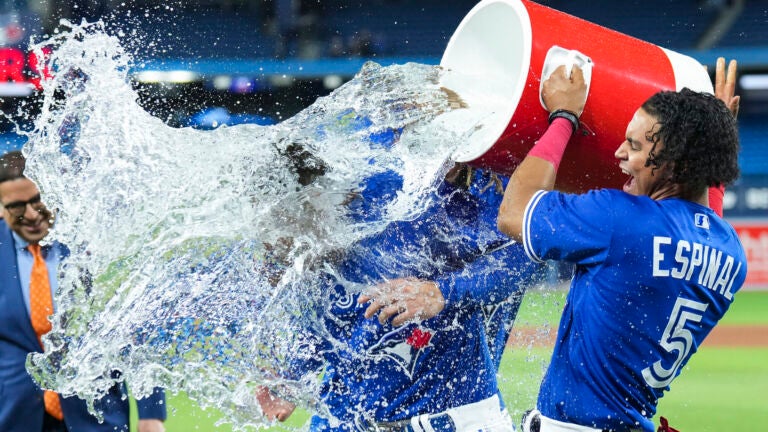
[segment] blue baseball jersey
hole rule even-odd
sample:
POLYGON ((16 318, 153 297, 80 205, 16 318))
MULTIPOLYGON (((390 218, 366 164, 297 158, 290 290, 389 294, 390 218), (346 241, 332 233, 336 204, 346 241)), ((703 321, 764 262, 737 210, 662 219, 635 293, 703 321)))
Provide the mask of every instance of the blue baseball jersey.
MULTIPOLYGON (((370 423, 404 420, 419 414, 435 413, 488 398, 498 393, 496 374, 506 332, 506 322, 514 317, 524 289, 543 275, 542 266, 529 261, 521 247, 496 230, 496 217, 504 187, 487 174, 475 170, 470 188, 466 189, 445 183, 435 192, 428 209, 415 220, 394 222, 379 234, 363 240, 352 248, 337 269, 343 280, 334 282, 329 310, 325 311, 325 331, 330 337, 319 350, 325 365, 322 398, 335 420, 331 421, 317 416, 313 418, 312 430, 351 430, 370 427, 370 423), (446 300, 445 310, 433 318, 396 327, 363 317, 367 305, 358 305, 354 286, 369 286, 387 279, 409 277, 437 282, 446 300), (486 335, 487 324, 494 333, 486 335)), ((349 206, 357 218, 365 218, 380 210, 389 192, 399 188, 397 176, 384 175, 368 180, 367 192, 349 206)))
POLYGON ((551 363, 541 385, 537 406, 544 415, 555 420, 615 431, 633 428, 654 432, 652 421, 658 401, 728 308, 745 279, 747 268, 745 253, 734 229, 709 208, 681 199, 653 200, 646 196, 633 196, 617 190, 599 190, 580 195, 540 191, 528 202, 523 221, 523 243, 527 254, 534 260, 566 260, 577 265, 560 323, 551 363))
MULTIPOLYGON (((488 340, 489 353, 497 370, 499 368, 505 348, 525 293, 524 288, 512 294, 507 300, 500 303, 485 306, 482 311, 484 315, 485 329, 486 336, 488 340)), ((541 281, 545 274, 545 267, 541 267, 536 271, 525 275, 526 279, 524 282, 528 287, 541 281)))

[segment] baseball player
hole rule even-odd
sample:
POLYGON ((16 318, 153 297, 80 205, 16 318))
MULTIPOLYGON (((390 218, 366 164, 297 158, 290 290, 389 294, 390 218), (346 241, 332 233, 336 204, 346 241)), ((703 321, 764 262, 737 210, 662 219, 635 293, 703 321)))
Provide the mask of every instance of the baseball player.
POLYGON ((734 97, 735 62, 726 79, 724 60, 717 62, 716 96, 687 90, 657 92, 638 109, 627 127, 626 138, 615 152, 619 168, 629 177, 622 190, 600 190, 578 195, 553 191, 559 162, 585 104, 586 94, 582 72, 576 67, 568 77, 563 66, 545 82, 541 95, 550 113, 550 127, 515 171, 505 192, 499 216, 499 229, 524 243, 526 254, 533 260, 561 260, 576 263, 576 271, 563 312, 550 365, 541 385, 537 403, 540 431, 652 431, 657 402, 727 310, 744 281, 747 270, 745 252, 732 227, 709 207, 708 188, 729 184, 738 177, 738 137, 734 114, 738 106, 738 97, 734 97))
MULTIPOLYGON (((491 174, 459 165, 430 197, 432 204, 424 214, 414 220, 390 223, 384 231, 355 245, 338 266, 340 277, 331 281, 332 302, 324 314, 326 339, 315 348, 319 356, 315 365, 305 364, 305 370, 323 369, 322 399, 332 416, 313 416, 311 429, 344 431, 377 429, 391 431, 470 430, 511 431, 513 427, 499 395, 496 377, 498 362, 489 347, 497 345, 496 334, 489 340, 485 330, 487 310, 513 296, 511 307, 505 306, 490 320, 508 320, 517 310, 525 288, 542 277, 542 267, 529 261, 520 247, 498 232, 495 225, 496 212, 502 196, 503 182, 491 174), (352 288, 362 285, 374 287, 361 295, 352 288)), ((348 204, 354 217, 366 218, 376 214, 391 192, 401 189, 401 180, 390 173, 369 179, 361 194, 348 204)), ((263 390, 260 398, 265 415, 285 420, 294 407, 263 390)))

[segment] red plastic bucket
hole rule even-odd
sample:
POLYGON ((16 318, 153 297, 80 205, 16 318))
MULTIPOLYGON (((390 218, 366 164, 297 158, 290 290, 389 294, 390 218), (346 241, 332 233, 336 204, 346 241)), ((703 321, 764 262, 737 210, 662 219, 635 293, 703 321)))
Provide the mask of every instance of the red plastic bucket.
POLYGON ((627 125, 635 111, 646 99, 659 90, 679 90, 686 86, 697 91, 714 92, 709 75, 695 59, 526 0, 482 0, 466 15, 451 38, 441 60, 441 66, 450 71, 444 75, 443 85, 457 92, 469 106, 468 110, 489 111, 489 101, 493 100, 491 112, 477 118, 476 132, 454 156, 455 160, 509 175, 547 127, 547 113, 541 105, 539 98, 540 76, 548 50, 554 46, 577 50, 591 58, 593 64, 591 86, 584 113, 581 118, 582 127, 569 145, 558 173, 558 190, 581 191, 599 187, 620 187, 625 179, 618 169, 614 153, 624 138, 627 125))

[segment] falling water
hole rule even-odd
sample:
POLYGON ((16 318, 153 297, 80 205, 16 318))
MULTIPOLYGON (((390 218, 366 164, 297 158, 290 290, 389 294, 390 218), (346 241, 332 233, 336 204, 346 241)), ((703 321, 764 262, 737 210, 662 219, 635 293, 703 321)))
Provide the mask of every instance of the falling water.
MULTIPOLYGON (((135 396, 146 396, 158 385, 172 392, 184 391, 202 406, 216 408, 237 428, 267 424, 254 402, 254 387, 265 384, 297 399, 300 405, 319 412, 317 381, 310 376, 289 380, 281 372, 306 353, 306 329, 318 330, 316 312, 328 296, 312 281, 332 270, 333 255, 363 237, 377 233, 389 222, 415 218, 429 203, 430 193, 450 166, 450 156, 478 127, 476 111, 463 122, 452 114, 450 128, 435 121, 455 107, 455 98, 438 84, 444 71, 436 66, 409 64, 384 67, 368 62, 354 79, 293 117, 275 126, 242 125, 207 131, 170 127, 140 108, 128 77, 132 59, 100 24, 82 24, 37 44, 34 48, 51 47, 54 76, 45 83, 43 109, 24 149, 28 159, 28 175, 38 182, 47 205, 56 210, 56 224, 50 237, 68 245, 71 253, 62 272, 53 331, 45 338, 47 353, 32 356, 27 366, 37 381, 66 395, 77 394, 90 402, 103 395, 115 380, 127 380, 135 396), (402 178, 402 186, 369 217, 350 219, 345 205, 365 178, 388 172, 402 178)), ((413 256, 414 264, 427 257, 413 256)))

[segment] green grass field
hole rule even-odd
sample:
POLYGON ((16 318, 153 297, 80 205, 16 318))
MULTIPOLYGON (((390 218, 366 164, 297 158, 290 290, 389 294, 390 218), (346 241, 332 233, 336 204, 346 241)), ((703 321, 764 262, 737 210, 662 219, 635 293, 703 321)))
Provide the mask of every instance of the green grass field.
MULTIPOLYGON (((718 348, 704 346, 691 360, 681 375, 672 385, 671 391, 659 403, 659 413, 669 419, 672 426, 684 432, 700 432, 733 430, 740 431, 764 430, 768 420, 768 348, 718 348)), ((529 350, 506 350, 500 370, 500 381, 503 395, 516 422, 524 410, 534 406, 536 391, 550 353, 549 348, 534 348, 529 350)), ((223 432, 232 430, 231 425, 213 426, 220 417, 215 413, 204 411, 183 395, 169 395, 169 418, 166 424, 168 432, 200 431, 205 432, 223 432)), ((516 325, 537 326, 557 323, 565 293, 558 291, 545 293, 534 291, 527 294, 516 325)), ((735 302, 719 326, 752 324, 768 325, 768 291, 746 292, 737 294, 735 302)), ((298 411, 285 427, 277 427, 272 430, 298 429, 305 423, 308 414, 298 411)))

